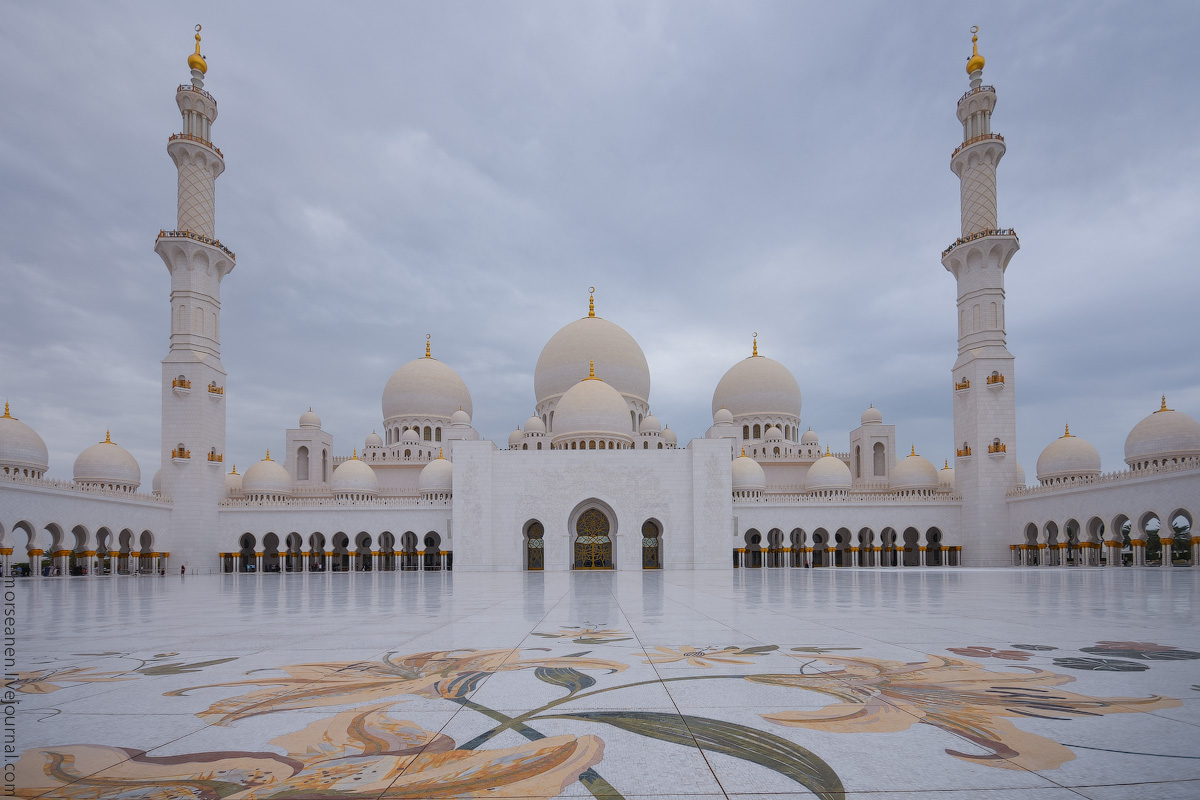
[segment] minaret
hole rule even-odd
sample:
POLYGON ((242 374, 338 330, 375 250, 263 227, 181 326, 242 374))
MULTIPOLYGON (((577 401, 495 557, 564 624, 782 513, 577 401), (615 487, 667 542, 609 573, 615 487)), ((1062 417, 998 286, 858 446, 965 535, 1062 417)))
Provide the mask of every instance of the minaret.
POLYGON ((1007 349, 1004 325, 1004 271, 1020 245, 1014 230, 997 227, 996 170, 1005 152, 1004 138, 991 131, 991 117, 996 101, 995 87, 982 84, 984 60, 977 50, 978 28, 972 28, 973 52, 966 65, 971 87, 957 103, 957 116, 963 127, 963 143, 952 153, 951 168, 961 181, 961 236, 942 253, 942 264, 957 279, 958 357, 953 369, 956 492, 962 495, 962 519, 963 563, 974 567, 1008 564, 1008 544, 1014 532, 1009 531, 1005 494, 1017 482, 1014 358, 1007 349))
POLYGON ((210 140, 212 124, 217 115, 217 101, 202 87, 207 64, 200 52, 200 26, 196 25, 195 52, 187 58, 192 80, 177 88, 176 101, 182 115, 182 132, 170 136, 167 150, 178 171, 178 213, 176 229, 160 231, 154 248, 171 274, 171 323, 169 352, 162 362, 162 493, 173 499, 171 537, 159 547, 170 552, 172 568, 185 564, 191 573, 217 570, 217 502, 224 496, 225 406, 225 372, 220 360, 220 281, 235 265, 235 255, 215 238, 215 180, 224 170, 223 156, 210 140))

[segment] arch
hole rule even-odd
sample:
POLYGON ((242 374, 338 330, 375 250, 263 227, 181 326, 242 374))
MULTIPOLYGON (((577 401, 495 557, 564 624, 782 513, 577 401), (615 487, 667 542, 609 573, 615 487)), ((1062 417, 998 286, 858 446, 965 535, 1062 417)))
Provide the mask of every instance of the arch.
POLYGON ((870 527, 865 527, 860 529, 857 535, 857 542, 859 549, 859 566, 877 566, 877 561, 874 550, 875 544, 875 533, 870 527))
POLYGON ((1055 566, 1060 564, 1058 549, 1059 537, 1060 532, 1057 523, 1053 521, 1049 521, 1044 526, 1043 531, 1044 537, 1043 541, 1047 545, 1045 549, 1045 559, 1044 564, 1048 566, 1055 566))
POLYGON ((782 530, 778 528, 771 528, 767 534, 767 549, 765 562, 765 566, 773 568, 782 567, 783 563, 784 535, 782 530))
POLYGON ((526 571, 540 571, 544 569, 545 560, 544 527, 538 519, 531 519, 525 525, 523 531, 523 537, 526 553, 526 571))
POLYGON ((308 566, 310 571, 324 572, 325 568, 326 538, 321 532, 314 532, 309 537, 309 541, 310 561, 308 566))
POLYGON ((439 426, 434 429, 434 441, 438 442, 442 442, 442 428, 439 426))
POLYGON ((613 529, 611 517, 596 505, 591 505, 578 513, 573 523, 574 536, 573 549, 574 553, 573 568, 579 570, 613 569, 612 537, 613 529))
POLYGON ((654 517, 645 521, 642 526, 642 569, 662 569, 662 564, 661 554, 662 526, 654 517))
POLYGON ((297 480, 304 481, 309 480, 309 452, 308 447, 302 445, 297 449, 296 466, 297 480))
POLYGON ((761 426, 758 422, 753 425, 753 439, 757 440, 762 438, 761 426))
POLYGON ((743 425, 742 432, 742 436, 743 440, 750 440, 750 429, 748 425, 743 425))
POLYGON ((841 526, 834 534, 835 549, 832 560, 832 565, 836 567, 852 566, 851 556, 852 538, 851 530, 841 526))
POLYGON ((424 537, 424 558, 423 569, 426 571, 440 571, 442 568, 441 549, 440 551, 441 535, 434 531, 428 531, 424 537))
POLYGON ((355 537, 354 569, 357 571, 371 571, 373 567, 372 548, 372 537, 365 531, 360 531, 355 537))
POLYGON ((1025 555, 1023 563, 1026 566, 1032 566, 1039 563, 1040 550, 1039 549, 1039 530, 1036 523, 1030 522, 1025 526, 1024 533, 1023 551, 1025 555))
POLYGON ((255 554, 256 537, 252 534, 248 532, 242 535, 239 540, 239 559, 238 572, 255 572, 257 568, 255 554))
POLYGON ((297 572, 301 570, 301 553, 303 542, 302 538, 298 532, 291 532, 285 537, 284 542, 285 555, 283 567, 283 572, 297 572))
POLYGON ((790 533, 789 537, 791 549, 791 567, 807 567, 808 563, 807 554, 805 550, 807 537, 806 532, 801 528, 794 528, 790 533))
POLYGON ((763 557, 762 548, 763 538, 760 532, 754 528, 749 528, 744 535, 745 552, 744 565, 747 568, 761 568, 763 565, 763 557))
POLYGON ((925 566, 942 566, 944 562, 942 550, 943 544, 943 535, 938 527, 932 527, 927 530, 925 535, 926 547, 925 566))
POLYGON ((327 483, 329 480, 329 459, 328 450, 324 448, 322 450, 322 481, 327 483))
POLYGON ((423 440, 427 442, 432 440, 432 433, 431 426, 427 425, 423 429, 423 440))
POLYGON ((828 560, 826 550, 830 541, 830 534, 825 528, 821 527, 814 530, 812 537, 812 565, 814 568, 828 566, 828 560))
POLYGON ((881 442, 876 442, 872 448, 873 454, 873 475, 877 477, 881 477, 886 475, 886 450, 885 445, 881 442))
POLYGON ((379 551, 377 562, 377 569, 384 571, 394 571, 396 568, 396 543, 394 534, 385 530, 379 535, 378 546, 379 551))
POLYGON ((279 539, 277 534, 270 532, 263 537, 262 558, 262 572, 280 572, 279 539))
POLYGON ((419 569, 418 542, 416 534, 412 531, 406 531, 401 537, 401 570, 410 571, 419 569))
POLYGON ((350 544, 350 540, 347 534, 339 531, 332 536, 331 542, 332 544, 331 571, 338 572, 345 572, 350 570, 350 555, 349 550, 350 544))
POLYGON ((902 537, 903 545, 903 566, 919 566, 920 562, 920 553, 919 549, 920 533, 915 527, 909 527, 904 530, 902 537))
POLYGON ((1159 515, 1152 511, 1146 511, 1139 519, 1137 529, 1140 534, 1139 538, 1144 542, 1144 565, 1158 566, 1162 564, 1162 541, 1160 537, 1163 525, 1159 515))
POLYGON ((1189 566, 1193 564, 1193 549, 1191 545, 1193 528, 1193 517, 1189 510, 1181 507, 1174 510, 1166 517, 1172 538, 1172 564, 1178 566, 1189 566))
POLYGON ((1064 558, 1060 561, 1064 564, 1078 565, 1082 563, 1083 553, 1081 529, 1080 523, 1072 517, 1064 524, 1062 544, 1067 546, 1063 549, 1064 558))

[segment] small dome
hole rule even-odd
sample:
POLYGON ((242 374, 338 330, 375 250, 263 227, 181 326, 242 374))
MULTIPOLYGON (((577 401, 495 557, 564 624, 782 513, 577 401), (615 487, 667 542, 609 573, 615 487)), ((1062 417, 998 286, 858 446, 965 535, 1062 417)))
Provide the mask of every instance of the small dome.
POLYGON ((321 418, 310 408, 299 417, 299 427, 304 428, 315 428, 319 429, 321 426, 321 418))
POLYGON ((849 467, 839 459, 830 455, 827 450, 827 455, 819 459, 810 467, 804 482, 805 490, 811 492, 825 490, 847 490, 851 487, 852 479, 849 467))
POLYGON ((520 428, 518 428, 508 435, 508 444, 509 448, 519 447, 523 439, 523 434, 520 428))
POLYGON ((654 415, 646 415, 642 421, 640 428, 640 433, 661 433, 662 429, 660 421, 654 415))
POLYGON ((242 480, 242 489, 244 494, 254 496, 262 495, 273 496, 291 496, 293 489, 293 484, 290 476, 285 468, 280 464, 270 459, 268 451, 267 457, 251 466, 245 473, 242 480))
POLYGON ((555 333, 543 348, 536 365, 534 379, 536 401, 538 405, 559 395, 564 395, 578 383, 590 360, 594 362, 595 369, 618 394, 647 403, 650 390, 650 373, 643 351, 631 335, 619 326, 598 316, 588 316, 570 323, 555 333))
POLYGON ((546 429, 545 425, 539 417, 535 416, 531 416, 526 422, 524 426, 524 430, 525 434, 546 434, 546 429))
POLYGON ((755 415, 785 415, 799 419, 801 408, 801 392, 795 377, 784 365, 770 358, 755 355, 734 364, 719 381, 712 400, 712 411, 714 415, 723 405, 736 417, 755 415))
POLYGON ((152 479, 152 494, 157 496, 161 494, 161 477, 163 469, 161 466, 155 473, 152 479))
POLYGON ((422 493, 450 493, 452 489, 452 481, 453 469, 452 462, 440 456, 432 461, 422 469, 419 479, 419 488, 422 493))
POLYGON ((5 468, 30 471, 40 474, 48 470, 48 451, 43 440, 32 428, 10 415, 8 403, 6 401, 4 416, 0 418, 0 472, 5 468))
POLYGON ((677 434, 667 426, 661 431, 661 439, 667 444, 671 446, 676 446, 678 443, 677 434))
POLYGON ((628 441, 632 427, 627 403, 619 392, 599 378, 590 377, 578 382, 563 394, 557 405, 554 440, 581 435, 619 436, 628 441))
POLYGON ((953 491, 955 486, 955 472, 954 468, 949 467, 947 459, 944 467, 938 471, 938 477, 939 487, 943 487, 953 491))
POLYGON ((384 443, 382 437, 372 430, 372 433, 367 436, 364 442, 364 448, 381 447, 384 443))
POLYGON ((411 443, 415 444, 421 441, 419 433, 414 428, 410 428, 402 433, 400 442, 406 444, 411 443))
POLYGON ((1036 467, 1038 481, 1044 481, 1062 478, 1074 478, 1100 475, 1101 469, 1101 458, 1097 449, 1084 439, 1070 434, 1068 426, 1064 435, 1049 444, 1039 456, 1036 467))
POLYGON ((234 466, 232 471, 225 476, 225 483, 227 496, 238 496, 242 494, 242 484, 243 476, 236 472, 236 466, 234 466))
POLYGON ((403 417, 434 417, 448 420, 458 408, 472 414, 472 402, 469 390, 459 375, 451 367, 431 357, 427 356, 406 363, 394 372, 385 385, 382 402, 383 417, 385 421, 403 417))
POLYGON ((895 464, 891 471, 890 486, 891 490, 912 490, 937 489, 939 485, 938 471, 932 463, 915 452, 915 447, 909 455, 895 464))
POLYGON ((713 417, 714 425, 732 425, 734 421, 733 414, 726 408, 723 406, 714 413, 713 417))
POLYGON ((331 482, 334 495, 359 494, 376 495, 379 491, 379 481, 373 469, 366 462, 357 459, 356 454, 351 459, 343 462, 334 470, 331 482))
POLYGON ((801 444, 808 445, 815 445, 819 444, 819 439, 817 434, 810 428, 801 436, 801 444))
POLYGON ((880 410, 871 405, 868 409, 864 411, 861 417, 861 425, 882 423, 883 419, 880 410))
POLYGON ((781 429, 774 425, 769 426, 764 433, 764 440, 769 441, 779 441, 783 440, 783 433, 781 429))
POLYGON ((763 468, 753 459, 745 455, 743 450, 743 455, 733 460, 732 465, 733 492, 762 491, 766 489, 766 477, 763 468))
POLYGON ((1200 423, 1189 415, 1167 408, 1164 396, 1161 408, 1140 421, 1130 432, 1125 443, 1125 461, 1130 466, 1156 460, 1161 463, 1165 460, 1200 456, 1200 423))
POLYGON ((461 407, 452 414, 450 419, 451 425, 460 426, 470 426, 471 422, 471 415, 465 411, 461 407))
POLYGON ((135 458, 123 448, 111 442, 110 436, 106 433, 106 439, 85 449, 75 460, 73 473, 75 482, 82 485, 96 484, 107 485, 111 484, 134 489, 140 485, 140 469, 135 458))

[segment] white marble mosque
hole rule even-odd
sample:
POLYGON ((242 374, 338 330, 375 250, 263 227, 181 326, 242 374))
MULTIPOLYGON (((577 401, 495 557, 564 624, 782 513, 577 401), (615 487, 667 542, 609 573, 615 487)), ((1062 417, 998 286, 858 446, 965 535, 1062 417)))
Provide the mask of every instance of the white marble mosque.
POLYGON ((995 179, 1007 143, 991 126, 998 92, 983 82, 984 58, 975 51, 967 63, 969 86, 956 105, 964 133, 949 162, 962 184, 960 234, 940 256, 957 285, 958 347, 944 388, 953 396, 954 460, 940 468, 919 454, 898 449, 895 422, 871 405, 843 441, 822 443, 802 419, 801 389, 789 368, 752 348, 748 356, 730 367, 712 393, 712 427, 688 443, 652 413, 650 369, 638 342, 589 302, 587 314, 551 334, 537 362, 530 418, 501 444, 484 440, 472 426, 474 396, 443 354, 426 341, 425 355, 402 365, 384 382, 380 427, 359 442, 336 444, 311 408, 285 433, 286 448, 238 473, 225 460, 227 407, 238 395, 220 359, 220 290, 238 262, 215 228, 215 186, 226 165, 211 136, 219 104, 204 87, 207 70, 197 35, 189 80, 174 93, 183 124, 166 145, 178 172, 177 222, 159 233, 154 247, 170 274, 171 331, 162 367, 161 465, 146 489, 136 460, 108 436, 80 452, 70 478, 54 477, 41 436, 19 420, 21 397, 0 418, 0 546, 5 574, 83 576, 178 572, 518 571, 788 568, 1196 565, 1199 540, 1191 527, 1200 504, 1200 422, 1154 397, 1143 420, 1130 420, 1123 468, 1104 473, 1097 450, 1070 430, 1040 451, 1032 486, 1018 460, 1015 359, 1006 347, 1004 274, 1020 243, 1015 231, 998 223, 995 179))

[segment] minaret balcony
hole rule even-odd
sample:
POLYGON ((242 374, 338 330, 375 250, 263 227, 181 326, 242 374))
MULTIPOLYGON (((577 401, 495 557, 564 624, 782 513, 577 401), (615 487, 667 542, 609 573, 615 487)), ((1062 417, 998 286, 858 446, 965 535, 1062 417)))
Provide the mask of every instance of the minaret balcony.
POLYGON ((981 85, 970 89, 959 98, 958 103, 960 103, 967 98, 975 94, 986 92, 990 92, 994 93, 995 89, 993 85, 981 85))
POLYGON ((179 448, 171 450, 171 457, 174 462, 179 463, 187 463, 190 458, 190 450, 179 448))
POLYGON ((177 378, 172 380, 172 391, 177 395, 182 396, 190 394, 191 388, 191 381, 183 378, 177 378))
POLYGON ((214 381, 207 387, 208 395, 211 399, 218 400, 224 399, 224 387, 216 385, 214 381))
POLYGON ((223 454, 219 454, 214 452, 210 452, 207 456, 207 460, 210 465, 219 465, 223 463, 223 454))
POLYGON ((992 457, 1004 457, 1007 452, 1007 444, 997 441, 988 446, 988 454, 992 457))
POLYGON ((952 154, 952 159, 960 153, 961 151, 970 146, 984 141, 995 140, 1000 142, 1004 142, 1003 136, 996 133, 985 133, 974 137, 962 143, 952 154))
POLYGON ((943 259, 956 248, 966 243, 992 236, 1017 238, 1016 230, 1012 228, 1006 229, 987 229, 970 234, 966 236, 960 237, 942 252, 943 259))
POLYGON ((218 240, 195 233, 189 230, 160 230, 156 242, 165 238, 185 238, 201 242, 215 247, 220 250, 233 261, 236 261, 236 255, 226 247, 218 240))
POLYGON ((970 446, 965 446, 960 449, 956 449, 956 458, 970 458, 972 454, 972 450, 970 446))
POLYGON ((955 392, 961 392, 970 389, 970 379, 965 379, 960 382, 955 382, 955 392))
POLYGON ((994 373, 986 377, 987 388, 993 391, 997 391, 1005 388, 1005 375, 998 373, 994 373))
MULTIPOLYGON (((216 106, 217 101, 211 94, 204 90, 190 84, 180 84, 177 89, 177 93, 182 92, 194 92, 201 95, 211 102, 216 106)), ((984 87, 988 89, 992 87, 984 87)))
POLYGON ((201 137, 192 134, 178 133, 170 136, 168 141, 184 140, 198 143, 210 149, 223 159, 223 152, 211 142, 201 137))

